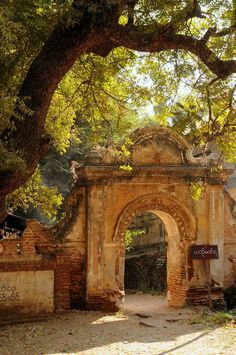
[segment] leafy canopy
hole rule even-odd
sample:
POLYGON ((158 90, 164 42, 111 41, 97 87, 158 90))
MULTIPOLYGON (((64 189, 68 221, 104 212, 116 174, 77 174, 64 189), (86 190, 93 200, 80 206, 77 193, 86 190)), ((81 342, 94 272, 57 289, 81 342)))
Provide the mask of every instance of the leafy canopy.
POLYGON ((58 193, 57 188, 49 188, 44 185, 38 168, 34 174, 27 182, 24 187, 22 187, 17 190, 8 197, 8 204, 9 210, 13 211, 19 207, 24 210, 27 210, 30 206, 35 207, 49 219, 53 220, 56 216, 58 210, 62 204, 62 196, 58 193))
MULTIPOLYGON (((90 141, 92 145, 111 145, 118 141, 131 130, 142 125, 162 124, 171 126, 181 134, 186 135, 193 145, 201 145, 204 150, 208 143, 213 141, 217 142, 228 160, 235 161, 236 146, 235 79, 234 74, 224 79, 216 76, 195 56, 189 52, 182 50, 162 51, 158 53, 142 53, 121 47, 117 47, 105 59, 95 54, 83 54, 77 61, 61 82, 55 92, 48 112, 45 129, 53 144, 61 155, 65 153, 69 146, 76 144, 86 144, 85 140, 90 141)), ((14 108, 17 102, 22 105, 22 112, 29 110, 19 100, 17 95, 30 65, 58 23, 62 23, 65 28, 72 25, 82 6, 90 6, 92 12, 100 11, 92 2, 77 1, 77 10, 72 4, 72 0, 57 1, 31 0, 8 0, 0 2, 0 132, 13 125, 10 117, 16 115, 14 108)), ((133 2, 135 6, 126 8, 121 15, 118 22, 124 28, 132 21, 137 26, 150 33, 159 26, 167 23, 174 28, 175 32, 182 35, 189 35, 197 39, 204 38, 215 55, 224 60, 235 58, 236 38, 235 30, 236 16, 236 2, 227 0, 198 1, 201 11, 196 7, 195 11, 198 16, 186 17, 186 8, 193 6, 194 1, 165 1, 141 0, 133 2)), ((46 189, 41 188, 41 196, 46 196, 39 201, 32 186, 32 181, 11 197, 11 205, 16 206, 18 201, 26 205, 30 202, 52 212, 45 200, 52 199, 52 207, 61 203, 55 189, 54 194, 46 189)), ((0 140, 0 156, 1 168, 10 166, 24 169, 24 162, 20 157, 18 151, 10 150, 0 140)), ((33 178, 37 186, 43 186, 39 178, 39 170, 33 178)))

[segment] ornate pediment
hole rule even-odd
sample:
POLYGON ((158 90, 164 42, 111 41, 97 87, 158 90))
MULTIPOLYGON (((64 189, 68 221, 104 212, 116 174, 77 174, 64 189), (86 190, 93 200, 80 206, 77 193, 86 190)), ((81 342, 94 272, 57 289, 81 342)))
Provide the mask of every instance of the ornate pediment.
POLYGON ((202 159, 197 159, 193 158, 192 153, 192 148, 188 142, 185 139, 169 128, 162 126, 155 127, 145 128, 135 130, 131 135, 130 138, 133 143, 131 147, 131 160, 134 165, 180 165, 192 163, 199 164, 202 159))
POLYGON ((124 142, 114 148, 109 147, 107 148, 93 149, 86 157, 86 164, 91 165, 98 165, 103 164, 108 165, 121 164, 124 162, 132 165, 133 166, 158 165, 173 165, 196 164, 198 165, 202 163, 202 158, 194 158, 192 154, 193 149, 189 143, 181 136, 168 127, 160 126, 144 128, 135 130, 129 137, 130 144, 127 147, 130 153, 128 157, 127 161, 123 161, 122 151, 122 147, 127 146, 124 142))

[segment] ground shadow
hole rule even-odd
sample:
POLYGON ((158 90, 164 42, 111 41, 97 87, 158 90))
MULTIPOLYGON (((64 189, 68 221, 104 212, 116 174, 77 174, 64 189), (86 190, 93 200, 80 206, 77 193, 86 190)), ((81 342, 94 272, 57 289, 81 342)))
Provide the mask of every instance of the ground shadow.
POLYGON ((164 343, 169 349, 168 351, 158 352, 155 354, 166 354, 170 351, 183 348, 185 345, 195 341, 205 336, 209 330, 203 325, 196 324, 190 325, 187 320, 194 316, 188 308, 181 310, 172 310, 168 312, 150 315, 147 319, 143 319, 140 315, 133 313, 129 313, 125 315, 109 315, 98 312, 72 311, 60 316, 56 316, 52 319, 46 321, 4 326, 1 327, 0 338, 0 354, 15 354, 19 355, 36 354, 61 354, 83 352, 88 350, 92 352, 96 347, 95 354, 100 352, 96 349, 103 347, 102 355, 104 352, 104 347, 117 343, 119 346, 123 344, 128 347, 134 344, 145 347, 145 344, 164 343), (171 342, 182 336, 189 334, 188 340, 183 341, 174 348, 171 342))

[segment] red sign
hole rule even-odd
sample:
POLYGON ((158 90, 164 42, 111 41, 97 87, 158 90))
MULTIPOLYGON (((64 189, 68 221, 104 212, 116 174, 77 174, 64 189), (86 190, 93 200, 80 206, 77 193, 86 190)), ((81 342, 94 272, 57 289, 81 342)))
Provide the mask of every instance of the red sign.
POLYGON ((219 259, 218 248, 218 246, 216 245, 193 245, 195 246, 191 246, 191 252, 190 254, 192 259, 219 259))

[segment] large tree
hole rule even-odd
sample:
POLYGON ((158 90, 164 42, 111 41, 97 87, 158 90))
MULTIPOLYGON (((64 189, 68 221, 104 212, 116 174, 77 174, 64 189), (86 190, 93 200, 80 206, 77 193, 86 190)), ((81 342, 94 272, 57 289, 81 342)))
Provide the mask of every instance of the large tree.
MULTIPOLYGON (((213 139, 215 130, 209 131, 209 126, 218 128, 218 132, 231 134, 235 127, 235 115, 233 111, 233 100, 234 92, 233 75, 236 71, 235 49, 236 11, 235 1, 207 0, 166 1, 142 0, 73 0, 58 1, 28 0, 21 1, 7 0, 1 4, 0 21, 2 25, 2 37, 9 46, 1 48, 3 64, 1 75, 3 93, 9 93, 10 99, 6 94, 1 108, 6 111, 3 116, 7 123, 2 125, 0 148, 2 155, 0 173, 0 194, 1 202, 0 222, 5 216, 5 197, 21 186, 31 177, 50 146, 50 137, 45 128, 46 118, 54 92, 66 74, 78 60, 86 62, 86 55, 92 54, 106 58, 115 48, 122 47, 127 49, 157 55, 163 53, 167 55, 158 58, 158 63, 171 61, 178 68, 182 67, 180 75, 185 76, 184 65, 195 66, 196 85, 205 86, 206 100, 209 115, 208 133, 213 139), (220 116, 217 106, 218 99, 211 88, 217 81, 219 86, 214 88, 215 92, 222 90, 225 94, 226 106, 224 112, 225 117, 220 116), (204 72, 204 84, 200 79, 204 72), (222 81, 227 84, 227 91, 222 81), (224 124, 217 118, 224 119, 224 124), (28 35, 28 41, 24 40, 28 35)), ((185 112, 183 123, 192 118, 187 114, 189 110, 189 106, 184 110, 186 104, 180 103, 177 108, 185 112)), ((157 71, 157 66, 153 68, 149 61, 150 70, 157 71)), ((201 112, 194 112, 195 117, 201 115, 201 112)), ((87 78, 82 84, 88 84, 87 78)), ((196 103, 195 110, 200 107, 196 103)))

